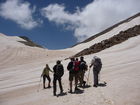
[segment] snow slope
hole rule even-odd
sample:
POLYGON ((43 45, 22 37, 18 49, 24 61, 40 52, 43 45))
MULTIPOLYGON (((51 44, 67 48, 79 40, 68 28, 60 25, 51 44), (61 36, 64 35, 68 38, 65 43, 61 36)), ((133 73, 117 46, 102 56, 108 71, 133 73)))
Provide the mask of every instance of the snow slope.
POLYGON ((86 48, 87 48, 95 44, 96 43, 98 43, 102 41, 103 40, 108 39, 117 34, 121 31, 124 31, 130 28, 136 26, 134 25, 139 25, 140 23, 140 16, 138 17, 137 17, 128 22, 121 24, 117 27, 106 33, 96 38, 95 39, 85 43, 78 44, 78 45, 71 48, 68 48, 68 51, 70 49, 71 50, 75 50, 73 51, 79 52, 86 48))
MULTIPOLYGON (((140 16, 126 23, 122 24, 105 34, 96 38, 96 39, 86 43, 80 44, 72 48, 61 50, 48 50, 40 48, 26 46, 16 41, 23 40, 17 37, 11 37, 0 34, 0 105, 60 105, 140 105, 140 69, 139 71, 140 65, 140 35, 132 38, 122 43, 109 48, 95 54, 84 56, 89 66, 91 60, 94 55, 101 57, 103 63, 103 67, 100 76, 100 81, 102 84, 105 80, 107 82, 107 86, 101 87, 96 88, 92 87, 93 83, 93 79, 92 70, 90 70, 90 75, 89 84, 92 86, 87 88, 82 89, 83 93, 76 94, 72 94, 68 93, 64 96, 54 97, 53 94, 52 88, 43 90, 42 87, 42 81, 39 86, 40 76, 42 71, 46 63, 48 63, 51 69, 52 69, 55 64, 56 60, 61 59, 65 69, 65 73, 62 79, 64 90, 66 92, 68 92, 69 86, 68 76, 69 74, 66 68, 69 61, 64 59, 83 49, 88 47, 93 44, 103 40, 109 38, 123 30, 125 30, 140 23, 140 16)), ((87 71, 85 77, 85 81, 88 75, 89 71, 87 71)), ((53 74, 50 73, 51 79, 53 79, 53 74)), ((59 86, 56 92, 59 93, 59 86)))

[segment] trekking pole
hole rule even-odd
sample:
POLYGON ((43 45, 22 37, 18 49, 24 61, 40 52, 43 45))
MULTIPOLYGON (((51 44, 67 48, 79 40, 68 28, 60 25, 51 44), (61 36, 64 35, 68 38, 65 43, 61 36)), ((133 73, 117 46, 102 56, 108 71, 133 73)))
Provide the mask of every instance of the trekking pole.
POLYGON ((89 82, 89 77, 91 68, 90 67, 88 74, 87 81, 87 86, 89 82))
POLYGON ((87 80, 89 78, 85 75, 84 75, 87 80))
POLYGON ((41 76, 40 79, 38 86, 37 92, 39 92, 40 87, 41 83, 41 76))
POLYGON ((100 83, 100 72, 98 75, 98 80, 100 83))

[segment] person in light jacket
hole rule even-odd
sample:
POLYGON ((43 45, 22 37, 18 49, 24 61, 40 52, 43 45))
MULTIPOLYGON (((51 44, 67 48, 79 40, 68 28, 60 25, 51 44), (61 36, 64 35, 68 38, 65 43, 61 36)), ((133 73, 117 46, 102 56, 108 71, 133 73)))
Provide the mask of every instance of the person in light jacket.
POLYGON ((46 66, 43 70, 42 75, 41 73, 41 77, 43 77, 43 87, 45 90, 46 86, 45 88, 46 77, 48 81, 48 87, 46 88, 51 88, 50 83, 51 83, 51 79, 49 75, 49 72, 53 72, 50 68, 48 64, 46 64, 46 66))

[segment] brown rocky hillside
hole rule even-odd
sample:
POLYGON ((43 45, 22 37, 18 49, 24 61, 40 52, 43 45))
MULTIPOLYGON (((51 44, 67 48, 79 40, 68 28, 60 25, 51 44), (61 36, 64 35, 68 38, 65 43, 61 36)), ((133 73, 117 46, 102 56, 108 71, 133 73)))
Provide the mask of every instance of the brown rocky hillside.
POLYGON ((137 25, 133 27, 128 29, 129 30, 123 31, 122 30, 119 34, 115 35, 112 37, 108 39, 104 40, 99 43, 97 43, 93 45, 86 49, 85 49, 78 53, 73 56, 76 57, 90 54, 99 52, 105 49, 113 46, 117 44, 119 44, 127 40, 132 37, 134 37, 138 35, 140 35, 140 25, 137 25))

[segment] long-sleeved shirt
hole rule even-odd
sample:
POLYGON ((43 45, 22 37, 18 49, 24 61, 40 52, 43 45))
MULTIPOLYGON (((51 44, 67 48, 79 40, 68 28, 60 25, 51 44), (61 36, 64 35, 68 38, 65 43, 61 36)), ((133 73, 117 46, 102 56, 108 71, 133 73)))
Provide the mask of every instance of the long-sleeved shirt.
POLYGON ((49 75, 49 71, 53 72, 49 67, 47 68, 45 67, 42 73, 42 77, 43 75, 47 75, 48 76, 49 75))
POLYGON ((101 69, 102 67, 102 63, 100 58, 96 56, 94 57, 92 58, 94 59, 92 59, 90 67, 93 66, 93 69, 97 68, 96 69, 98 68, 101 69))

